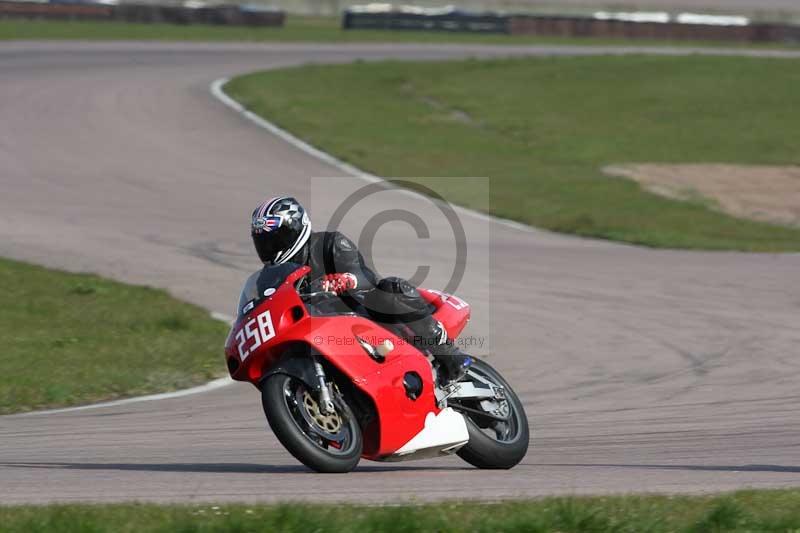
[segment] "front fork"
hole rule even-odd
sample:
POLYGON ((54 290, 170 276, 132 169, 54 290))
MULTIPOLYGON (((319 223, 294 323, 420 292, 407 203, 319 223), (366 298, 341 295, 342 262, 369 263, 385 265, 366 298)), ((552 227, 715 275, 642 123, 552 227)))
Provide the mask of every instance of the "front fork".
POLYGON ((326 380, 326 376, 323 368, 320 362, 315 357, 314 362, 314 369, 320 392, 320 409, 324 415, 335 413, 335 408, 332 399, 331 392, 326 380))

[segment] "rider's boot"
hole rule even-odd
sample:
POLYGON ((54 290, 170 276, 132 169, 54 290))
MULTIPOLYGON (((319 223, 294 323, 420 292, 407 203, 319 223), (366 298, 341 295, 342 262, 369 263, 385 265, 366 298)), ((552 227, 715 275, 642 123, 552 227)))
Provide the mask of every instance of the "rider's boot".
POLYGON ((417 340, 434 358, 439 364, 440 373, 438 380, 441 386, 456 382, 463 378, 472 362, 472 358, 455 347, 453 341, 447 338, 447 333, 443 325, 438 321, 429 316, 422 320, 417 329, 422 333, 417 340))
POLYGON ((444 375, 439 378, 440 385, 445 385, 459 381, 466 375, 467 371, 472 363, 472 358, 468 355, 463 353, 454 346, 452 340, 445 343, 434 347, 431 352, 436 361, 440 364, 439 368, 442 370, 444 375))

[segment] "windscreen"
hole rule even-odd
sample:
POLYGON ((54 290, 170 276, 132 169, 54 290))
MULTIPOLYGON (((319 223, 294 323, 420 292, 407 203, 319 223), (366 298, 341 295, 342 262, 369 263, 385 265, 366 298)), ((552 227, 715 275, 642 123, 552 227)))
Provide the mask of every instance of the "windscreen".
POLYGON ((303 266, 295 263, 285 263, 277 265, 265 265, 262 270, 251 275, 245 283, 241 292, 237 308, 237 318, 241 318, 256 306, 266 297, 265 292, 270 293, 270 289, 276 290, 286 279, 290 275, 303 266))

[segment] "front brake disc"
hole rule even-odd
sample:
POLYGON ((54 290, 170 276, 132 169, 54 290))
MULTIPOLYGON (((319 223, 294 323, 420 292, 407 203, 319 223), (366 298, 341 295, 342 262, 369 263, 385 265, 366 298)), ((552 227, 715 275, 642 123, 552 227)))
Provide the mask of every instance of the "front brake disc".
POLYGON ((327 414, 322 413, 316 400, 310 395, 308 391, 303 391, 302 402, 304 408, 310 420, 317 428, 330 435, 334 435, 340 431, 342 427, 342 419, 337 411, 327 414))

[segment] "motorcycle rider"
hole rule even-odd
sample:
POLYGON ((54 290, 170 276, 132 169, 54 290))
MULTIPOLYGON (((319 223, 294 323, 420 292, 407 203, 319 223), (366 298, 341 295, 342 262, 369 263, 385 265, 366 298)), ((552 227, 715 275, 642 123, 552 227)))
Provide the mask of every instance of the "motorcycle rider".
MULTIPOLYGON (((313 232, 307 211, 294 197, 280 196, 263 202, 253 211, 251 219, 251 235, 257 254, 266 267, 290 262, 309 266, 311 270, 299 288, 300 292, 332 291, 339 295, 353 308, 360 307, 375 321, 397 330, 405 340, 434 357, 444 371, 442 384, 462 378, 472 359, 456 349, 442 324, 431 316, 432 307, 407 280, 395 277, 381 279, 366 265, 363 257, 353 242, 338 231, 313 232)), ((256 272, 246 281, 243 302, 258 297, 257 280, 260 272, 256 272)))

